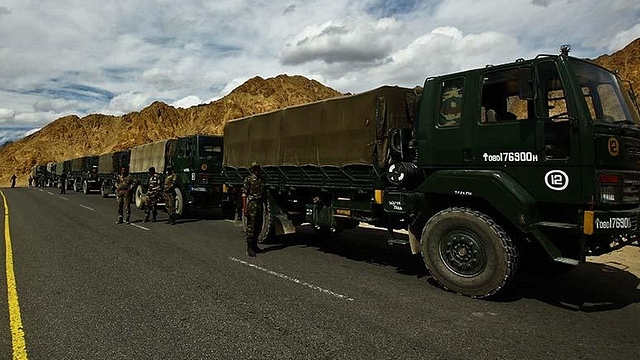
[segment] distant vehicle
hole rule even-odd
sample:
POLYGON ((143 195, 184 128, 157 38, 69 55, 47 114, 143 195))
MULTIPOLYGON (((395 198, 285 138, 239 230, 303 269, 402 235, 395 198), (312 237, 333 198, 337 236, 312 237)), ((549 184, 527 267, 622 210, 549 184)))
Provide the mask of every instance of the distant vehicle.
POLYGON ((79 158, 72 159, 70 172, 68 179, 74 191, 78 192, 82 191, 84 194, 88 194, 92 191, 96 191, 100 190, 100 185, 97 174, 98 170, 98 156, 87 156, 79 158))
POLYGON ((204 208, 219 207, 228 212, 227 207, 228 203, 223 201, 222 193, 224 185, 222 174, 222 163, 223 141, 221 136, 212 136, 195 135, 174 139, 164 140, 131 148, 130 163, 130 173, 136 180, 136 186, 134 196, 136 207, 140 209, 144 208, 143 196, 147 191, 149 179, 148 169, 153 166, 158 173, 165 173, 167 165, 172 165, 174 170, 178 177, 178 186, 176 190, 176 214, 180 216, 185 215, 190 207, 199 207, 204 208))
POLYGON ((45 186, 46 174, 46 164, 37 164, 33 166, 32 166, 30 174, 33 180, 33 185, 36 187, 43 187, 45 186))
POLYGON ((120 172, 121 167, 129 168, 130 150, 125 150, 112 153, 103 154, 99 156, 98 165, 98 171, 97 175, 99 184, 100 193, 103 197, 107 197, 112 194, 115 194, 115 180, 120 172))

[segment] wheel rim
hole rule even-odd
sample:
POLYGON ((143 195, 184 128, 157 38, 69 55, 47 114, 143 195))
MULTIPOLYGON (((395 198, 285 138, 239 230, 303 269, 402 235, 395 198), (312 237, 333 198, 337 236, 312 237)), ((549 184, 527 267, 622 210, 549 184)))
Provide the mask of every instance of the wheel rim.
POLYGON ((183 214, 183 201, 181 192, 177 189, 176 190, 175 207, 175 211, 177 215, 182 216, 183 214))
POLYGON ((135 201, 137 208, 141 208, 142 204, 142 197, 141 199, 142 194, 142 190, 140 186, 137 186, 136 188, 135 197, 135 201))
POLYGON ((464 230, 454 230, 444 235, 440 243, 440 256, 444 264, 454 273, 460 276, 467 277, 471 277, 476 275, 483 271, 487 264, 485 247, 482 241, 475 233, 464 230))

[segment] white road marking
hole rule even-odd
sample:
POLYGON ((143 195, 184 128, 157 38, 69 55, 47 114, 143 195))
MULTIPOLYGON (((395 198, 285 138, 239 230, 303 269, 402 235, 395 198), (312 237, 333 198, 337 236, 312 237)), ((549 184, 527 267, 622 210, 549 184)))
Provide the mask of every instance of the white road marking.
POLYGON ((132 223, 130 225, 144 230, 149 231, 150 229, 136 224, 132 223))
POLYGON ((80 204, 79 205, 79 206, 89 210, 91 211, 95 211, 95 210, 87 206, 80 204))
POLYGON ((229 257, 230 260, 234 261, 253 268, 267 273, 278 277, 307 287, 338 298, 343 300, 350 301, 354 301, 354 299, 349 297, 345 295, 339 294, 306 282, 288 276, 280 273, 275 272, 259 266, 247 262, 233 257, 229 257))
POLYGON ((68 198, 61 196, 59 196, 60 198, 64 200, 68 200, 68 198))
POLYGON ((51 195, 55 195, 51 192, 47 191, 48 194, 51 195))

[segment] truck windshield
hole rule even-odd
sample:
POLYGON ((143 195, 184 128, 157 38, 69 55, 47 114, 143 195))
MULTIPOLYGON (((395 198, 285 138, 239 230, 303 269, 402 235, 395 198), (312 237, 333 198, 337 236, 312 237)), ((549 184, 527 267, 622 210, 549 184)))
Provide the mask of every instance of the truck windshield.
POLYGON ((212 159, 220 156, 222 152, 222 147, 218 139, 209 139, 205 140, 201 140, 199 147, 199 157, 203 160, 212 159))
POLYGON ((572 64, 577 80, 590 114, 592 123, 630 123, 640 124, 640 117, 627 91, 622 87, 618 78, 614 74, 594 65, 581 61, 573 60, 572 64))

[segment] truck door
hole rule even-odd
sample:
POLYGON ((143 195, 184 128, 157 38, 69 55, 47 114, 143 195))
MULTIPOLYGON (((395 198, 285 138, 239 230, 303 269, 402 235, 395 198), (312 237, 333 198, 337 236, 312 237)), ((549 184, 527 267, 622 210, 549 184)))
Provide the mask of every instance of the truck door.
POLYGON ((466 88, 466 80, 463 76, 430 81, 427 86, 427 94, 425 98, 427 103, 433 103, 423 107, 428 109, 428 113, 431 114, 429 121, 418 125, 423 127, 420 131, 426 139, 427 151, 421 151, 420 157, 424 166, 434 166, 439 168, 448 167, 454 167, 459 168, 463 162, 463 158, 469 158, 469 140, 468 136, 465 111, 463 111, 464 104, 467 99, 466 88))
POLYGON ((582 187, 582 176, 580 172, 580 146, 578 116, 572 90, 567 79, 563 79, 555 61, 547 60, 539 63, 537 67, 537 81, 536 112, 538 124, 538 143, 541 150, 541 164, 537 178, 544 178, 543 187, 537 186, 538 192, 535 196, 539 201, 560 202, 570 202, 580 198, 582 187))
POLYGON ((519 77, 521 73, 518 67, 496 70, 488 69, 481 74, 480 104, 475 109, 476 119, 473 139, 474 145, 474 164, 481 168, 497 168, 507 172, 516 177, 526 177, 527 168, 540 159, 536 147, 535 114, 532 100, 523 99, 520 94, 519 83, 519 77))

